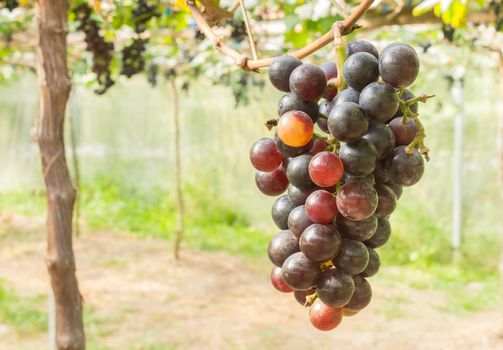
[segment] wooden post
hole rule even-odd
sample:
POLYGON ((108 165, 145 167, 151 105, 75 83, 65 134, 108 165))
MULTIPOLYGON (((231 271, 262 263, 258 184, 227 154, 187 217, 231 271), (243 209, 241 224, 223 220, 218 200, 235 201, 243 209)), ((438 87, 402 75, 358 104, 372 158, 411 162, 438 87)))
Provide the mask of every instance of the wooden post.
POLYGON ((55 299, 56 315, 56 342, 58 350, 85 350, 85 339, 82 316, 82 302, 75 273, 75 264, 72 243, 72 218, 75 195, 67 166, 64 143, 64 128, 65 110, 71 86, 67 65, 68 0, 37 0, 36 5, 37 46, 36 50, 39 91, 39 110, 36 125, 35 138, 39 145, 47 200, 47 251, 46 262, 55 299))

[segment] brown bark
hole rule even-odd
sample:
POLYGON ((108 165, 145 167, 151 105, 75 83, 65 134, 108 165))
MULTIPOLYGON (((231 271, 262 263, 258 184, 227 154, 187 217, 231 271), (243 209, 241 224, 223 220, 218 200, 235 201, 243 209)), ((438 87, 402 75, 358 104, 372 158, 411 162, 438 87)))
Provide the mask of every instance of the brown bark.
POLYGON ((82 302, 75 273, 75 264, 72 246, 72 217, 75 198, 75 191, 70 178, 65 155, 64 138, 64 126, 65 110, 71 86, 67 68, 67 49, 66 38, 68 30, 68 2, 64 0, 37 0, 36 6, 37 14, 37 70, 39 86, 39 113, 36 125, 36 139, 39 145, 45 184, 48 210, 47 221, 47 252, 46 263, 55 297, 56 309, 56 342, 58 349, 85 349, 85 339, 82 316, 82 302))
POLYGON ((172 92, 172 100, 174 117, 175 135, 175 171, 176 181, 177 203, 178 208, 177 223, 177 227, 175 236, 174 253, 175 259, 179 259, 180 246, 183 238, 185 227, 185 209, 182 186, 181 167, 180 131, 179 110, 177 88, 175 79, 171 79, 170 81, 172 92))

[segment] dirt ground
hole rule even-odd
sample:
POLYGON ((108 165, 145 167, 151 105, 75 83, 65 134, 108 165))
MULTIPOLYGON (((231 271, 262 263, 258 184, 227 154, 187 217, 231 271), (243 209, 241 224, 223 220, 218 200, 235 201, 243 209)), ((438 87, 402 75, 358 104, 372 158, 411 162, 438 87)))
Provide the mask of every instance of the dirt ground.
MULTIPOLYGON (((80 288, 91 319, 88 329, 89 349, 195 349, 306 350, 313 349, 364 350, 424 350, 490 350, 503 349, 503 341, 498 337, 501 321, 495 310, 473 313, 449 314, 439 308, 446 296, 439 292, 413 290, 401 282, 389 283, 378 276, 372 279, 374 298, 370 306, 355 317, 345 319, 337 330, 325 334, 313 329, 309 323, 306 310, 294 301, 293 296, 278 293, 270 286, 268 278, 269 267, 261 261, 257 263, 222 253, 183 251, 182 260, 177 262, 173 259, 169 242, 151 239, 139 239, 126 235, 103 232, 84 232, 75 242, 80 288)), ((18 232, 22 226, 22 238, 7 235, 0 248, 0 277, 24 296, 47 293, 47 277, 43 260, 45 247, 42 223, 15 217, 4 217, 2 221, 18 232)), ((47 334, 21 337, 8 327, 0 324, 0 349, 47 349, 47 334)), ((393 270, 384 268, 379 275, 383 275, 393 270)))

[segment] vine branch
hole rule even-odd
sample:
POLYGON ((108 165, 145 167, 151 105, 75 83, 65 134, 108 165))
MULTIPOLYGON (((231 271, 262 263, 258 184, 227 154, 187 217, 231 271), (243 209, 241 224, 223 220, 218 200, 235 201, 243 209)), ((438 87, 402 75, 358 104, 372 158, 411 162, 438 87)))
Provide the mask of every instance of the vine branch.
MULTIPOLYGON (((225 55, 234 59, 240 68, 247 70, 256 70, 260 68, 268 67, 276 57, 271 57, 260 59, 251 59, 243 55, 225 44, 222 38, 218 38, 193 0, 187 0, 186 3, 193 16, 198 27, 205 36, 212 41, 215 48, 225 55)), ((356 23, 366 12, 375 0, 362 0, 360 4, 354 9, 352 13, 343 20, 339 22, 338 26, 341 36, 351 33, 355 28, 356 23)), ((334 40, 334 31, 332 29, 311 43, 300 49, 286 53, 289 55, 301 59, 307 57, 325 46, 329 43, 334 40)))
POLYGON ((244 2, 244 0, 239 0, 239 2, 241 9, 246 28, 252 54, 253 59, 256 60, 258 59, 258 56, 254 38, 253 37, 253 33, 248 14, 244 2))

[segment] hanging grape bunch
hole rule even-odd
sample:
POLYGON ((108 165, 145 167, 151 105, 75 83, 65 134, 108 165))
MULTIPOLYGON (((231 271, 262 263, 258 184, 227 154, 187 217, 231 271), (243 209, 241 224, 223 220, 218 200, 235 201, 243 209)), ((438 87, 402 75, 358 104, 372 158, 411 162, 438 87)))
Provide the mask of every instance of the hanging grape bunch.
POLYGON ((255 180, 260 192, 270 196, 278 196, 272 207, 272 219, 280 230, 272 239, 268 248, 268 255, 274 265, 270 281, 279 292, 292 293, 299 303, 310 307, 310 321, 319 330, 331 330, 341 322, 342 317, 356 314, 370 303, 372 292, 368 279, 378 272, 380 265, 377 249, 389 240, 391 232, 389 220, 404 187, 415 185, 423 175, 428 149, 423 145, 424 129, 418 117, 418 101, 425 102, 428 96, 416 98, 406 87, 413 83, 419 73, 419 60, 413 48, 404 43, 393 43, 380 52, 368 41, 356 41, 348 44, 342 74, 349 87, 339 92, 334 85, 338 74, 335 63, 326 63, 319 67, 288 56, 282 56, 273 61, 269 70, 270 81, 277 89, 286 93, 280 100, 278 108, 279 119, 271 125, 276 126, 274 138, 262 138, 253 145, 250 152, 251 163, 256 170, 255 180), (314 132, 316 124, 322 133, 314 132))

